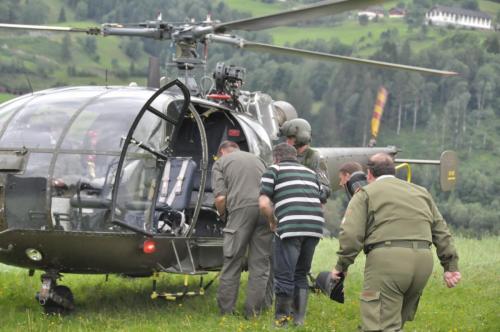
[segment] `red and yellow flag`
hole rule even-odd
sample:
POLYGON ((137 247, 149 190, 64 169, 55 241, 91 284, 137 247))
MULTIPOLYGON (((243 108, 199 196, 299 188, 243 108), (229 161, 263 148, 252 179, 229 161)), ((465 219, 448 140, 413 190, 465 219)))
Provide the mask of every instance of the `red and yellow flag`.
POLYGON ((380 87, 378 92, 376 101, 372 117, 371 124, 371 130, 372 138, 376 138, 378 134, 380 123, 386 102, 388 93, 386 89, 384 87, 380 87))

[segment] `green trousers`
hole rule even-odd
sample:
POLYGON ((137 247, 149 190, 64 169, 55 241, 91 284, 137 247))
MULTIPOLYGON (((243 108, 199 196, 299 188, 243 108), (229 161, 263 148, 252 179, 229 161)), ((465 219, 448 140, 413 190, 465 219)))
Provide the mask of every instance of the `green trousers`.
POLYGON ((413 320, 415 315, 420 297, 427 282, 432 272, 433 262, 433 257, 431 249, 421 249, 390 247, 383 247, 372 250, 368 254, 366 260, 363 289, 360 299, 362 326, 362 331, 400 331, 406 321, 413 320))
POLYGON ((245 256, 248 249, 248 269, 249 273, 245 306, 245 315, 250 316, 257 314, 266 307, 265 302, 266 289, 270 272, 270 261, 272 242, 272 234, 266 221, 260 215, 258 206, 239 208, 229 214, 228 221, 224 230, 224 241, 223 245, 224 261, 219 280, 219 286, 217 294, 217 302, 222 314, 234 313, 240 282, 240 278, 245 256))

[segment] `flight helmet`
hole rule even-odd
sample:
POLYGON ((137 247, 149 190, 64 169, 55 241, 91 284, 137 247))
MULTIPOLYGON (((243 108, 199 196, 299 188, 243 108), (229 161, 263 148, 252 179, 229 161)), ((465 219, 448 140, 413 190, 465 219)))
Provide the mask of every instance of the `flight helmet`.
POLYGON ((281 135, 287 137, 293 136, 297 139, 295 144, 299 145, 305 145, 311 143, 311 127, 309 123, 305 120, 300 118, 295 118, 297 119, 288 120, 281 126, 280 131, 281 135))

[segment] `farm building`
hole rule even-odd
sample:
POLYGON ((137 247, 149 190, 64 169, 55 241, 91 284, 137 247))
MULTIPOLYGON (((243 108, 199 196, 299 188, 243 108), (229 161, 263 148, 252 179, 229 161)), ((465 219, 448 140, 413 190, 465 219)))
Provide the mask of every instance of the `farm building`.
POLYGON ((481 29, 486 29, 488 30, 493 29, 491 16, 482 12, 453 7, 438 6, 438 5, 431 8, 426 14, 426 24, 445 26, 451 25, 461 27, 481 29))

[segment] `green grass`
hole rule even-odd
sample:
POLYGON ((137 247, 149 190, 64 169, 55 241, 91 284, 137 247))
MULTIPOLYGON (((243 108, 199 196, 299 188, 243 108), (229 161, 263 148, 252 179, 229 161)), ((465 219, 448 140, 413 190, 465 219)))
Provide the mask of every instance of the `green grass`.
POLYGON ((480 10, 489 13, 494 19, 496 15, 500 10, 500 3, 486 0, 480 0, 478 1, 480 10))
POLYGON ((342 25, 331 27, 283 27, 271 29, 269 31, 273 38, 274 44, 283 45, 288 42, 292 44, 301 40, 313 40, 322 39, 327 41, 333 38, 337 38, 343 43, 350 45, 358 41, 363 36, 368 39, 376 40, 380 37, 380 33, 393 28, 398 29, 401 37, 406 36, 407 32, 406 26, 403 20, 399 19, 385 19, 378 22, 371 22, 364 26, 360 25, 357 20, 349 20, 342 23, 342 25), (371 37, 369 36, 371 32, 371 37))
POLYGON ((0 93, 0 103, 2 103, 15 97, 14 95, 5 93, 0 93))
MULTIPOLYGON (((41 309, 35 302, 33 296, 40 286, 39 273, 30 279, 25 270, 0 265, 0 311, 2 315, 1 331, 177 331, 271 331, 272 310, 257 319, 247 321, 240 317, 219 317, 215 297, 217 283, 209 289, 204 297, 191 298, 176 302, 149 299, 150 289, 150 279, 129 279, 113 276, 106 282, 104 276, 65 275, 62 283, 71 286, 75 294, 77 309, 72 315, 64 317, 47 317, 41 314, 41 309)), ((500 260, 500 238, 494 237, 480 241, 457 237, 456 243, 461 257, 460 265, 464 281, 455 289, 447 289, 442 282, 442 270, 437 262, 421 301, 416 321, 407 323, 405 331, 497 331, 500 326, 498 307, 500 260)), ((296 331, 355 331, 359 320, 359 304, 358 295, 362 286, 362 271, 364 259, 362 253, 350 270, 346 283, 346 303, 342 305, 331 301, 323 295, 310 295, 306 326, 296 331)), ((335 239, 321 241, 316 253, 313 264, 313 273, 332 269, 338 244, 335 239)), ((182 277, 168 275, 163 277, 160 285, 164 290, 182 286, 182 277)), ((244 289, 240 293, 238 309, 242 309, 244 294, 244 289)), ((243 279, 243 289, 246 282, 246 272, 243 279)))
POLYGON ((282 11, 287 10, 283 3, 276 2, 272 4, 265 3, 259 0, 225 0, 224 3, 228 5, 232 9, 242 12, 250 13, 252 17, 253 16, 261 16, 270 14, 282 11))

